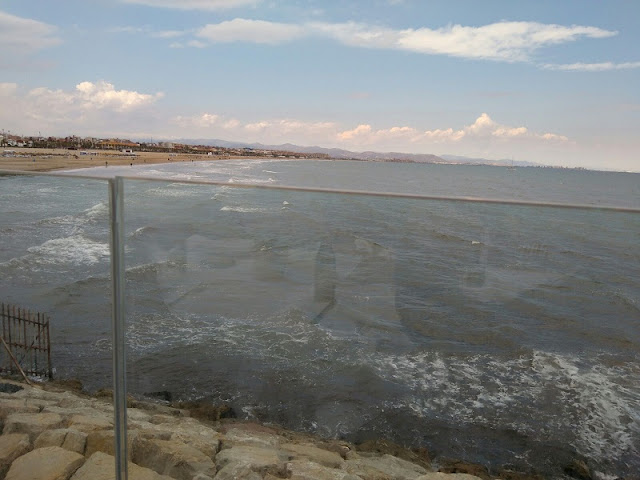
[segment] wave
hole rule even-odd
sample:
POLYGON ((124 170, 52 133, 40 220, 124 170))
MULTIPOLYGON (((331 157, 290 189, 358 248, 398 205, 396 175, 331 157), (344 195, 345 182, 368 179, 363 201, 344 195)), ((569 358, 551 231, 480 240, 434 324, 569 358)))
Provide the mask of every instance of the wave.
POLYGON ((603 461, 637 456, 640 437, 640 395, 633 383, 640 373, 640 367, 630 362, 607 367, 602 363, 588 364, 576 357, 541 351, 535 351, 517 358, 506 360, 484 355, 471 356, 467 358, 451 357, 431 352, 406 355, 377 356, 370 360, 382 378, 408 386, 411 392, 398 406, 408 407, 422 417, 444 417, 454 424, 481 425, 491 428, 510 428, 540 442, 548 441, 546 429, 553 431, 558 441, 572 445, 580 454, 603 461))
POLYGON ((94 241, 87 238, 82 235, 73 235, 73 236, 49 240, 38 246, 27 248, 28 254, 18 258, 14 258, 2 265, 10 265, 15 267, 22 266, 30 266, 34 267, 48 265, 69 265, 80 266, 93 265, 108 260, 110 253, 110 248, 108 243, 103 243, 94 241))
POLYGON ((267 212, 268 210, 264 208, 251 207, 229 206, 225 206, 220 209, 220 211, 230 212, 247 213, 258 213, 267 212))

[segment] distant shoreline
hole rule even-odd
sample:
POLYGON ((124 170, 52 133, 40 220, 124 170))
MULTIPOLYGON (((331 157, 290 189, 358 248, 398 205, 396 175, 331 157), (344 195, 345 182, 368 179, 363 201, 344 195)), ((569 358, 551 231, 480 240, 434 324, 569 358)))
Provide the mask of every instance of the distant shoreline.
MULTIPOLYGON (((0 152, 0 170, 35 172, 48 172, 100 167, 119 166, 135 166, 147 164, 162 164, 184 162, 218 161, 244 159, 251 160, 283 160, 270 156, 214 155, 187 153, 145 152, 124 153, 116 150, 92 150, 82 151, 59 148, 53 149, 20 147, 22 148, 7 148, 0 152), (7 155, 6 150, 13 152, 7 155)), ((459 166, 482 166, 504 168, 538 168, 608 173, 640 173, 640 172, 608 170, 600 170, 551 166, 514 166, 477 163, 439 162, 425 162, 406 160, 391 160, 331 158, 309 158, 315 161, 351 161, 382 163, 400 163, 433 164, 459 166)))
POLYGON ((199 161, 209 161, 226 160, 240 157, 221 156, 201 154, 169 154, 165 152, 136 152, 132 155, 113 150, 88 150, 86 154, 79 151, 63 149, 25 148, 11 148, 14 153, 9 156, 1 155, 0 160, 0 170, 43 172, 98 167, 121 166, 151 164, 163 164, 176 162, 199 161))

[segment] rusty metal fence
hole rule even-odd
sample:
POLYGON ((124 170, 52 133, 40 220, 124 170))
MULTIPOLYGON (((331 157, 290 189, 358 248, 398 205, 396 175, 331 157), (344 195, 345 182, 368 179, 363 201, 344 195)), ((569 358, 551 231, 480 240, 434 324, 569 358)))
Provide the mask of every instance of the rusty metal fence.
POLYGON ((0 373, 18 373, 35 376, 45 376, 52 378, 49 318, 40 312, 33 313, 29 310, 11 305, 0 303, 0 315, 2 322, 2 333, 0 349, 0 373))

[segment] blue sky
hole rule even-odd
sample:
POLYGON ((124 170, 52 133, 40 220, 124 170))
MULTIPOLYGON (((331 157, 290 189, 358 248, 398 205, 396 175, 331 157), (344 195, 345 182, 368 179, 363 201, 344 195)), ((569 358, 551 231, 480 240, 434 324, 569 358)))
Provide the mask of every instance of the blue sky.
POLYGON ((113 136, 143 139, 207 138, 276 144, 287 142, 358 150, 394 151, 518 159, 552 165, 640 171, 640 2, 635 0, 581 1, 373 0, 368 1, 178 0, 124 0, 0 1, 0 128, 19 134, 113 136))

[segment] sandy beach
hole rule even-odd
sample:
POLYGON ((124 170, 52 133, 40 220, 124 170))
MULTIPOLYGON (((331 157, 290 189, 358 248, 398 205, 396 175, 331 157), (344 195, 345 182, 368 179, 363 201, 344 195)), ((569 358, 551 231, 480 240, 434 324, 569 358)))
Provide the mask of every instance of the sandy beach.
POLYGON ((135 152, 135 155, 126 155, 118 151, 110 150, 103 150, 89 151, 85 154, 78 151, 62 149, 16 148, 4 148, 0 153, 0 170, 43 172, 104 166, 106 169, 110 166, 119 166, 179 162, 206 161, 223 160, 241 157, 217 156, 211 156, 204 154, 171 154, 164 152, 135 152))

